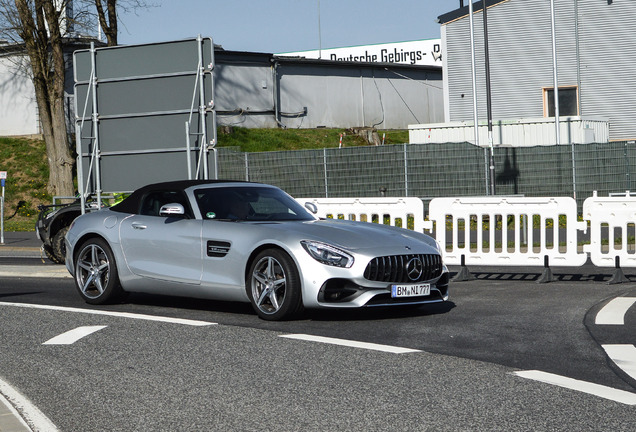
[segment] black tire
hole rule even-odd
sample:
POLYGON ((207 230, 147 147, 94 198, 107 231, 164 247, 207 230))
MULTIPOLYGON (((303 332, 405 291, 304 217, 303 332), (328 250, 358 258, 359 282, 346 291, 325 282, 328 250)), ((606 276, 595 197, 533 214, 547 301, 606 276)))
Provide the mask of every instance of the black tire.
POLYGON ((80 251, 75 255, 75 282, 76 288, 84 300, 90 304, 104 304, 116 302, 122 297, 122 289, 119 281, 115 258, 110 248, 106 242, 100 238, 88 239, 78 250, 80 251))
POLYGON ((257 255, 250 266, 246 289, 253 308, 260 318, 272 321, 290 319, 296 317, 302 312, 303 308, 300 277, 294 262, 288 254, 278 249, 267 249, 257 255))
POLYGON ((56 256, 53 252, 50 246, 44 245, 43 245, 42 249, 49 260, 56 264, 63 264, 63 262, 60 262, 56 256))
POLYGON ((65 237, 70 227, 66 226, 59 230, 54 236, 51 243, 51 254, 56 258, 51 260, 59 264, 65 264, 66 254, 65 237))

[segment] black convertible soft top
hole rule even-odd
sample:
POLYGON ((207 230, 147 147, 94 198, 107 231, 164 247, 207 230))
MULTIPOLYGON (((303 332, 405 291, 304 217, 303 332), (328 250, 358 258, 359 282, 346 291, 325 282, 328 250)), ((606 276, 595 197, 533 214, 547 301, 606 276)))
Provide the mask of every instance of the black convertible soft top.
POLYGON ((110 208, 111 210, 124 213, 137 213, 139 209, 139 205, 142 198, 150 192, 157 191, 182 191, 193 186, 210 184, 251 183, 251 182, 232 180, 178 180, 176 181, 164 182, 147 185, 136 190, 128 197, 121 202, 110 208))

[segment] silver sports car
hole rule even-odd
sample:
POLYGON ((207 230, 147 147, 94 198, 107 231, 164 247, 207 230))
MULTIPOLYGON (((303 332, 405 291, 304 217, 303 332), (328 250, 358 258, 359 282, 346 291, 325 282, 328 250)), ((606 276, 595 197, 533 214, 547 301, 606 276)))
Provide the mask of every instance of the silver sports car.
POLYGON ((442 261, 439 247, 432 237, 409 230, 372 223, 335 220, 318 220, 309 210, 317 210, 310 204, 305 207, 277 187, 258 183, 192 180, 161 183, 142 187, 116 206, 80 216, 74 221, 66 237, 66 266, 74 277, 77 290, 87 303, 100 304, 116 301, 124 291, 152 293, 224 300, 250 302, 258 315, 265 320, 289 319, 296 316, 305 308, 343 308, 432 303, 448 300, 448 270, 442 261))

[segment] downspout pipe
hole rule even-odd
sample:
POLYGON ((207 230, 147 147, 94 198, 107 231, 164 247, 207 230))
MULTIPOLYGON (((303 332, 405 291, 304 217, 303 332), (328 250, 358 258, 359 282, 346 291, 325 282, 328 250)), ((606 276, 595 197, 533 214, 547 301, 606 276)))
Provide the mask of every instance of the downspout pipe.
POLYGON ((271 69, 272 69, 273 94, 274 118, 275 121, 278 126, 284 129, 287 127, 281 123, 280 108, 279 104, 280 96, 280 89, 278 75, 279 61, 274 57, 271 61, 273 65, 271 69))

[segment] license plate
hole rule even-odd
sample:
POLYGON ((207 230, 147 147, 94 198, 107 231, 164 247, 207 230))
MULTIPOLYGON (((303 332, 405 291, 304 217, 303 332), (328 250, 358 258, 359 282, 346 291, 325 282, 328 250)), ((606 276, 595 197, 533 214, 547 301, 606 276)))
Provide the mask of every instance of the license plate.
POLYGON ((391 296, 394 298, 406 297, 423 296, 430 295, 430 284, 419 284, 415 285, 391 285, 391 296))

